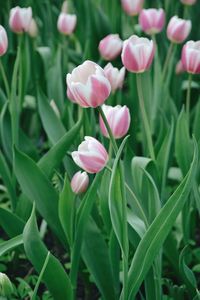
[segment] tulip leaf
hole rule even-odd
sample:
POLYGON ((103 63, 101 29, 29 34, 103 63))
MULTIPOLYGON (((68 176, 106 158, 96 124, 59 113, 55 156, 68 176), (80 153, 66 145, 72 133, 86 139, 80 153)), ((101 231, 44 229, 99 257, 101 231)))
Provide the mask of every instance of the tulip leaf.
POLYGON ((84 235, 85 230, 87 223, 89 217, 94 203, 96 199, 96 195, 98 186, 100 182, 103 172, 101 172, 97 174, 92 183, 86 194, 82 200, 79 208, 77 212, 75 226, 76 226, 76 230, 74 238, 74 244, 72 248, 72 258, 71 269, 70 273, 72 284, 74 284, 76 280, 78 269, 79 262, 80 258, 80 251, 84 235))
POLYGON ((82 122, 82 117, 81 117, 74 127, 66 133, 65 133, 63 137, 61 137, 55 145, 42 157, 38 163, 38 165, 43 172, 48 177, 51 175, 53 170, 59 165, 66 154, 67 151, 78 135, 82 122))
POLYGON ((116 299, 115 294, 115 289, 112 272, 111 270, 111 266, 109 258, 108 247, 101 233, 94 220, 91 217, 87 223, 85 231, 84 236, 82 251, 82 255, 83 259, 93 278, 104 299, 110 299, 108 300, 116 299))
POLYGON ((68 179, 66 175, 65 177, 64 186, 62 191, 60 195, 59 204, 59 218, 64 231, 68 241, 68 242, 71 248, 73 243, 74 237, 74 231, 75 205, 75 195, 72 191, 69 180, 68 179))
MULTIPOLYGON (((50 253, 49 259, 43 274, 42 280, 45 284, 49 290, 55 300, 72 300, 72 287, 68 276, 58 259, 51 254, 50 253)), ((37 226, 35 215, 35 208, 33 207, 32 213, 24 228, 23 237, 25 251, 28 258, 31 262, 38 273, 40 273, 43 267, 45 261, 48 254, 48 250, 40 238, 37 226)))
POLYGON ((42 91, 38 91, 38 98, 39 112, 42 122, 43 126, 48 137, 52 144, 56 144, 59 140, 59 139, 63 137, 63 136, 66 132, 64 126, 61 121, 56 114, 50 105, 46 96, 47 95, 44 95, 42 91))
POLYGON ((134 255, 129 271, 128 287, 128 291, 129 299, 133 299, 138 291, 140 286, 151 266, 162 245, 170 231, 178 215, 182 209, 188 197, 188 195, 192 187, 193 181, 195 177, 197 168, 198 156, 198 151, 197 147, 196 142, 194 142, 195 146, 193 160, 191 164, 190 168, 187 174, 181 183, 172 195, 168 200, 150 226, 142 239, 139 244, 134 255))
POLYGON ((19 246, 23 244, 23 238, 22 234, 19 235, 7 241, 1 242, 0 245, 0 257, 6 253, 7 252, 13 249, 14 248, 19 246))
POLYGON ((39 212, 59 238, 62 243, 65 244, 66 240, 65 236, 58 217, 58 195, 53 187, 49 181, 39 168, 34 161, 33 161, 27 156, 15 148, 14 155, 14 166, 17 179, 21 186, 23 192, 31 201, 36 203, 36 207, 39 212))
POLYGON ((1 207, 0 208, 0 224, 1 226, 9 237, 14 237, 22 233, 25 225, 24 221, 16 215, 9 211, 1 207))

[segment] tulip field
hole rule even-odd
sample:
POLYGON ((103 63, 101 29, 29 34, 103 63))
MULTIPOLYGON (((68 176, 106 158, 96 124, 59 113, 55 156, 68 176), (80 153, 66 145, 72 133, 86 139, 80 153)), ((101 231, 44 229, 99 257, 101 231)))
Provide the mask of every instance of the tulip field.
POLYGON ((0 7, 0 300, 185 300, 200 300, 200 165, 199 161, 200 143, 200 0, 2 0, 0 7))

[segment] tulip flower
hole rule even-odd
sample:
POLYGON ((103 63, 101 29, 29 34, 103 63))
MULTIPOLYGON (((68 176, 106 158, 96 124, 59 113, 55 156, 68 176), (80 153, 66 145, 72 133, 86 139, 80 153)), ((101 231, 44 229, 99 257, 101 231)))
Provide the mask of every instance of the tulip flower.
POLYGON ((80 144, 77 151, 72 152, 72 157, 75 163, 84 170, 89 173, 97 173, 101 171, 105 166, 107 164, 108 158, 108 154, 106 150, 102 144, 99 141, 92 137, 88 136, 86 136, 84 141, 80 144))
POLYGON ((25 8, 21 8, 18 6, 13 8, 12 8, 10 12, 9 25, 12 31, 16 33, 21 33, 26 32, 30 29, 29 28, 32 18, 32 9, 31 7, 25 8))
POLYGON ((143 9, 140 14, 139 19, 139 23, 143 31, 149 35, 156 34, 162 31, 163 28, 165 23, 165 13, 163 9, 143 9))
POLYGON ((125 69, 123 66, 120 70, 114 67, 113 66, 111 63, 109 63, 104 67, 104 71, 106 76, 110 83, 112 92, 114 93, 116 90, 122 88, 124 80, 125 74, 125 69))
POLYGON ((99 46, 98 48, 101 55, 105 60, 112 60, 116 58, 121 52, 123 43, 118 34, 110 34, 108 35, 100 41, 99 46))
POLYGON ((127 70, 134 73, 142 73, 149 69, 151 65, 154 55, 155 49, 153 41, 146 38, 142 38, 135 35, 134 35, 124 42, 122 53, 122 61, 127 70))
POLYGON ((196 0, 181 0, 182 3, 186 5, 192 5, 196 3, 196 0))
POLYGON ((174 43, 182 43, 188 36, 191 30, 191 27, 192 25, 190 20, 186 20, 179 18, 176 16, 175 16, 170 19, 167 29, 167 36, 170 41, 174 43))
POLYGON ((88 60, 74 69, 71 74, 67 74, 67 79, 66 77, 67 85, 67 94, 69 99, 73 102, 78 104, 83 107, 97 107, 103 104, 108 97, 110 93, 111 89, 110 83, 105 74, 103 69, 97 64, 93 62, 88 60))
POLYGON ((8 41, 7 34, 3 26, 0 25, 0 56, 4 55, 6 53, 8 46, 8 41))
POLYGON ((200 74, 200 41, 194 42, 196 41, 188 41, 184 46, 182 50, 182 54, 181 61, 185 70, 189 73, 194 74, 200 74))
POLYGON ((59 32, 65 35, 69 35, 72 34, 75 29, 77 21, 77 18, 75 14, 69 14, 62 12, 61 12, 58 19, 57 26, 59 32))
POLYGON ((86 172, 84 172, 78 171, 73 177, 71 181, 71 186, 72 190, 75 194, 79 194, 84 193, 87 189, 89 182, 89 178, 86 172))
POLYGON ((122 6, 124 10, 127 14, 131 16, 135 16, 139 14, 142 9, 144 1, 145 0, 121 0, 122 6))
MULTIPOLYGON (((122 106, 118 105, 114 107, 106 105, 103 105, 102 108, 103 111, 111 130, 113 135, 115 139, 117 139, 121 138, 127 134, 130 124, 130 114, 129 110, 127 106, 122 106)), ((102 133, 105 137, 109 138, 109 135, 106 128, 101 116, 100 116, 99 120, 102 133)))

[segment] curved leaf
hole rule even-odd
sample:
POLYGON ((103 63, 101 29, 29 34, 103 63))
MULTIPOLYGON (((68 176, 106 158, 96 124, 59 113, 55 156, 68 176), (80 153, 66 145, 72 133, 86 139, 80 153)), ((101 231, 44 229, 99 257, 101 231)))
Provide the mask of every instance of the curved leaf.
MULTIPOLYGON (((51 254, 50 255, 47 265, 43 274, 43 280, 46 285, 55 300, 72 300, 72 289, 70 281, 68 276, 58 259, 51 254)), ((32 213, 24 228, 23 237, 25 251, 28 258, 31 262, 38 273, 40 273, 43 267, 46 258, 48 253, 48 251, 46 247, 40 238, 37 226, 35 215, 35 210, 33 206, 32 213)))
POLYGON ((169 199, 153 222, 150 226, 137 248, 134 256, 129 270, 128 290, 129 300, 133 299, 152 264, 162 245, 173 225, 178 215, 182 209, 187 199, 189 193, 192 187, 194 176, 195 178, 196 173, 198 158, 198 151, 197 146, 195 141, 195 148, 193 160, 190 168, 187 174, 181 183, 173 194, 169 199))
POLYGON ((15 149, 14 154, 14 165, 16 176, 21 186, 23 192, 31 201, 36 203, 36 207, 42 216, 47 222, 52 229, 59 238, 62 243, 66 245, 66 239, 58 217, 58 195, 54 189, 51 184, 39 168, 30 158, 21 152, 15 149))

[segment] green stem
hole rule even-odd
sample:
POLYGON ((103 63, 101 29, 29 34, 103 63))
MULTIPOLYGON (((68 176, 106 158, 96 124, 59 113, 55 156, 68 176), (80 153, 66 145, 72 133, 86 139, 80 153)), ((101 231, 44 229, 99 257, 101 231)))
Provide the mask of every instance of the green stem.
POLYGON ((187 95, 186 98, 186 114, 188 122, 189 125, 190 113, 190 107, 191 91, 192 75, 193 74, 189 74, 188 81, 187 95))
POLYGON ((102 118, 104 123, 107 130, 112 144, 115 154, 116 156, 118 149, 116 142, 114 138, 110 127, 107 120, 105 115, 100 105, 98 108, 98 110, 102 118))
POLYGON ((150 156, 153 160, 155 160, 155 156, 152 139, 150 127, 146 111, 145 106, 143 94, 142 90, 141 75, 142 74, 136 74, 136 78, 138 94, 139 102, 142 118, 144 129, 146 136, 148 149, 150 156))
POLYGON ((170 46, 169 46, 167 54, 164 65, 163 70, 162 78, 164 82, 167 72, 167 71, 169 64, 172 54, 174 46, 174 44, 175 43, 171 42, 170 46))
POLYGON ((2 77, 4 84, 8 100, 10 97, 10 90, 6 74, 1 60, 0 58, 0 69, 2 76, 2 77))
MULTIPOLYGON (((119 168, 120 174, 120 181, 122 189, 122 223, 123 241, 123 245, 121 250, 122 254, 123 274, 123 287, 121 295, 121 299, 126 300, 127 298, 127 294, 128 288, 127 290, 128 284, 128 257, 129 247, 128 236, 127 215, 127 206, 125 192, 124 179, 124 175, 122 166, 121 161, 119 165, 121 167, 119 168)), ((105 115, 101 107, 98 107, 99 112, 102 118, 110 138, 115 154, 116 155, 117 155, 118 149, 117 145, 105 115)))

